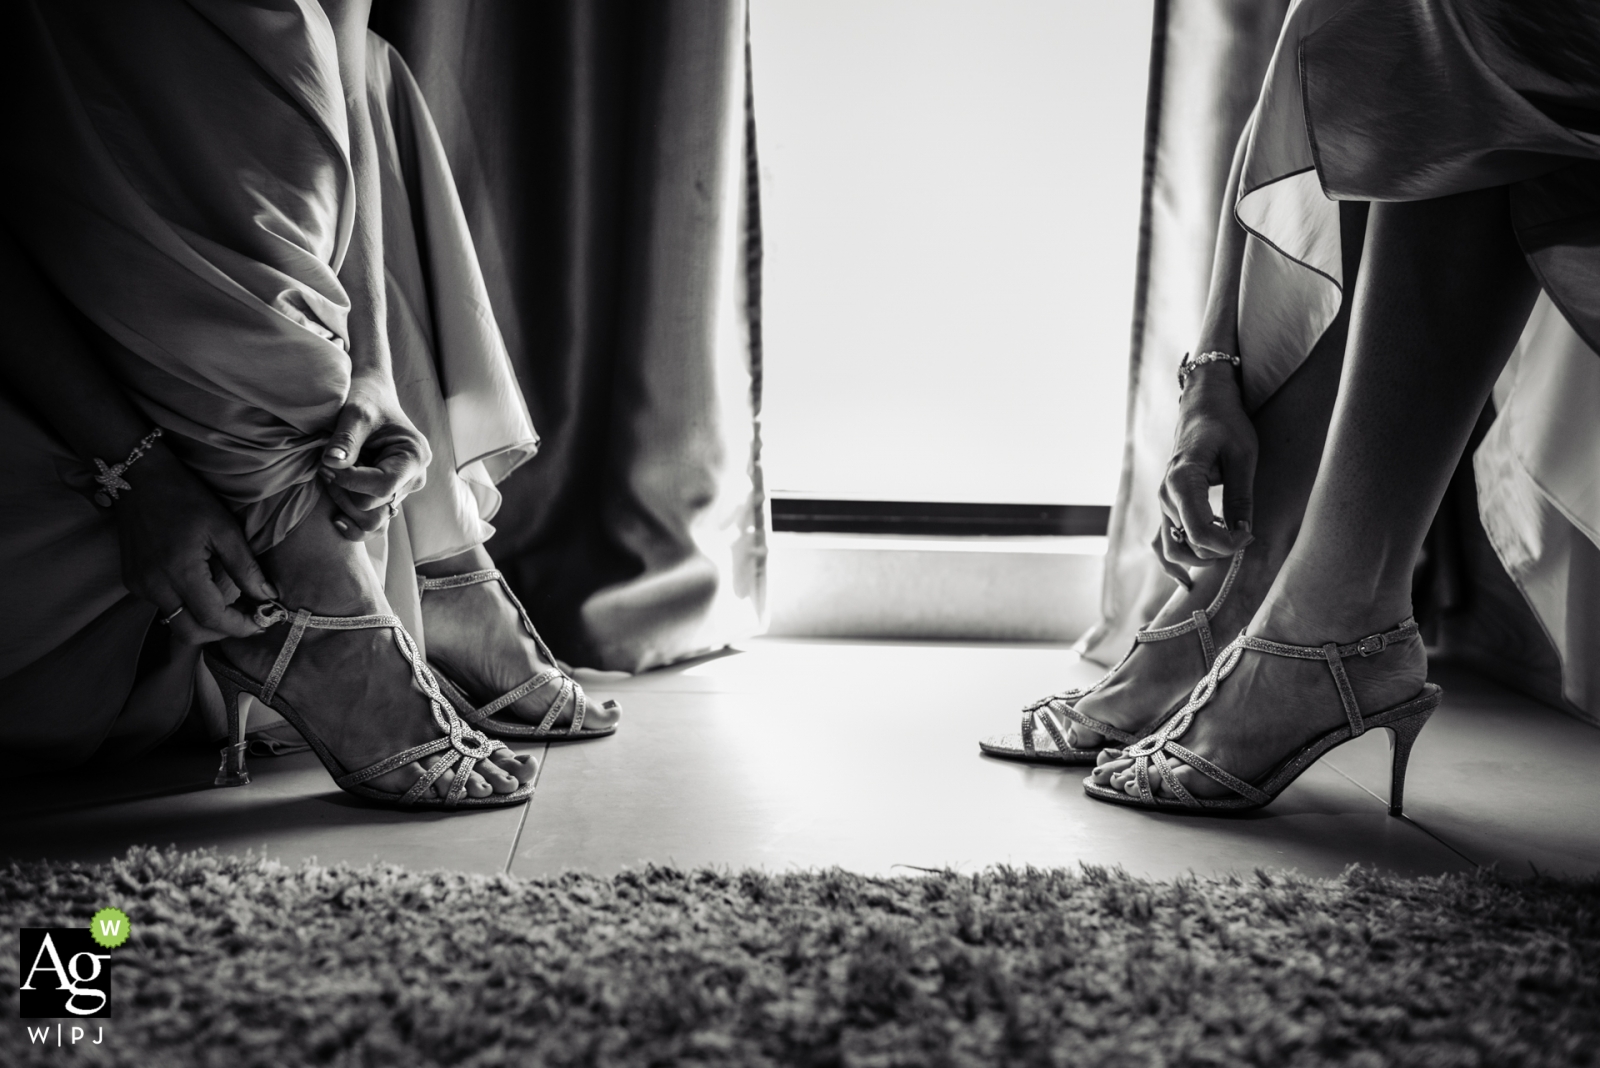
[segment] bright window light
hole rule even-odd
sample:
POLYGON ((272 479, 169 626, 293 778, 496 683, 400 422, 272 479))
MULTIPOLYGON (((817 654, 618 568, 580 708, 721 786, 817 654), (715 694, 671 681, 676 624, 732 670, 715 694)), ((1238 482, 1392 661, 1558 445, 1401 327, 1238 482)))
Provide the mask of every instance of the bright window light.
POLYGON ((1122 449, 1151 11, 1137 0, 751 0, 752 44, 765 251, 764 457, 769 491, 816 497, 969 502, 1108 504, 1114 498, 1122 449))

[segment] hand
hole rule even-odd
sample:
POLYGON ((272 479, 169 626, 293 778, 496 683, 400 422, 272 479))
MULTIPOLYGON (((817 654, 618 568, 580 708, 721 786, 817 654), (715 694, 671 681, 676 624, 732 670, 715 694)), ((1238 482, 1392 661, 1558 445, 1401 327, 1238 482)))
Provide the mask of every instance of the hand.
POLYGON ((333 434, 323 453, 323 466, 319 473, 340 514, 332 521, 343 537, 357 542, 386 527, 391 517, 391 505, 397 508, 406 495, 423 487, 432 452, 427 441, 403 412, 391 384, 380 375, 354 377, 347 400, 338 416, 333 434))
POLYGON ((181 608, 169 625, 178 641, 196 645, 231 637, 249 637, 261 631, 251 618, 232 606, 242 591, 257 600, 277 600, 278 593, 266 580, 235 518, 205 485, 171 452, 158 443, 126 476, 134 488, 122 492, 113 506, 120 542, 124 585, 134 594, 155 605, 163 618, 181 608))
POLYGON ((1253 515, 1253 482, 1259 446, 1254 426, 1244 410, 1233 368, 1228 363, 1215 363, 1195 369, 1182 396, 1173 452, 1159 493, 1163 522, 1154 546, 1167 571, 1185 587, 1192 585, 1184 568, 1203 565, 1231 556, 1254 540, 1250 532, 1253 515), (1219 522, 1210 505, 1209 488, 1218 484, 1223 485, 1223 516, 1219 522))

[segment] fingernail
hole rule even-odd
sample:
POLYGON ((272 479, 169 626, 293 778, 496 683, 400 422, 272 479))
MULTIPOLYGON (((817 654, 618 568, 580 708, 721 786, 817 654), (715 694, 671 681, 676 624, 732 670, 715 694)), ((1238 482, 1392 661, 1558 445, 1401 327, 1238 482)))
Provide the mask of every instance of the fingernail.
POLYGON ((334 518, 333 523, 338 530, 342 533, 349 533, 349 525, 347 521, 341 518, 334 518))
POLYGON ((335 476, 333 472, 326 468, 319 468, 317 473, 319 477, 325 481, 332 481, 335 476))
POLYGON ((1247 533, 1252 533, 1252 526, 1250 522, 1246 520, 1239 520, 1235 525, 1235 530, 1247 533))
POLYGON ((348 455, 346 448, 335 446, 327 450, 326 455, 331 459, 338 461, 344 461, 348 455))
POLYGON ((276 587, 270 583, 264 583, 263 587, 265 591, 272 600, 280 600, 281 596, 276 587))

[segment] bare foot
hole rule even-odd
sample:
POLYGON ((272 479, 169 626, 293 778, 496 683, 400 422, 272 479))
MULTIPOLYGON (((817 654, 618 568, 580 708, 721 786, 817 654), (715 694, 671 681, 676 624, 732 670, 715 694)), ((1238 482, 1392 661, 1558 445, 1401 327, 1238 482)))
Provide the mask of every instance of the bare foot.
MULTIPOLYGON (((427 591, 421 603, 429 656, 480 706, 536 677, 560 669, 541 652, 540 644, 529 633, 516 606, 496 581, 427 591)), ((440 578, 494 568, 494 562, 481 546, 449 558, 417 567, 427 577, 440 578)), ((505 713, 531 724, 541 723, 562 691, 555 683, 540 686, 505 709, 505 713)), ((582 726, 586 730, 613 727, 620 721, 620 708, 587 701, 582 726)), ((551 729, 562 730, 571 724, 576 702, 570 700, 558 715, 551 729)))
MULTIPOLYGON (((1332 673, 1325 661, 1285 658, 1246 650, 1234 672, 1222 681, 1211 701, 1199 709, 1180 744, 1246 782, 1254 784, 1313 739, 1348 722, 1332 673)), ((1427 657, 1420 637, 1412 636, 1369 657, 1355 656, 1342 661, 1360 709, 1367 714, 1383 711, 1418 695, 1426 682, 1427 657)), ((1264 609, 1262 622, 1251 625, 1250 632, 1273 641, 1316 647, 1332 639, 1344 645, 1395 628, 1399 620, 1372 621, 1337 634, 1317 633, 1264 609)), ((1092 781, 1139 796, 1131 761, 1118 749, 1105 749, 1091 775, 1092 781)), ((1175 777, 1196 798, 1234 797, 1233 791, 1191 767, 1178 764, 1175 777)), ((1156 796, 1167 796, 1166 784, 1153 774, 1148 781, 1156 796)))
MULTIPOLYGON (((1163 640, 1140 643, 1096 691, 1079 700, 1075 707, 1086 715, 1139 736, 1151 730, 1184 703, 1207 668, 1199 635, 1191 633, 1163 640)), ((1246 550, 1231 588, 1209 623, 1218 651, 1245 628, 1273 582, 1281 558, 1255 545, 1246 550)), ((1178 589, 1146 629, 1152 630, 1189 622, 1194 612, 1208 610, 1222 588, 1231 562, 1226 560, 1191 571, 1193 589, 1178 589)), ((1075 722, 1067 733, 1068 744, 1091 750, 1109 741, 1104 736, 1075 722)))
MULTIPOLYGON (((365 768, 391 755, 443 736, 429 702, 389 629, 338 631, 307 629, 277 690, 349 772, 365 768)), ((264 571, 283 595, 282 603, 291 609, 308 608, 318 615, 343 616, 393 613, 359 543, 347 541, 333 529, 333 507, 324 496, 314 511, 285 540, 260 558, 264 571)), ((469 776, 465 793, 475 798, 514 791, 537 774, 537 762, 502 748, 478 763, 469 776)), ((257 679, 266 679, 289 631, 280 623, 249 639, 228 639, 220 649, 238 669, 257 679)), ((413 762, 368 782, 375 789, 403 794, 425 773, 423 763, 413 762)), ((431 788, 441 798, 449 792, 456 771, 445 771, 431 788)), ((430 766, 440 755, 423 758, 430 766)))

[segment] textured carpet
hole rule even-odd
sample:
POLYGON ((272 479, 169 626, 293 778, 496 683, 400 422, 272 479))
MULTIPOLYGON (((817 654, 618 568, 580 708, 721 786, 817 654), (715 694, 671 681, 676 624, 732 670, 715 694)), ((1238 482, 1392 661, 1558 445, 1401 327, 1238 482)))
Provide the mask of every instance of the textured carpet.
POLYGON ((133 938, 113 953, 114 1011, 100 1046, 30 1047, 13 992, 0 1038, 0 1064, 279 1065, 1029 1065, 1492 1066, 1593 1064, 1600 1060, 1600 884, 1474 876, 1400 880, 1355 869, 1336 881, 1272 875, 1156 883, 1101 870, 994 870, 981 874, 876 879, 836 871, 782 875, 649 868, 610 879, 573 875, 535 881, 381 868, 295 868, 257 860, 138 850, 110 866, 18 864, 0 870, 0 955, 14 959, 20 926, 83 926, 99 907, 116 904, 132 918, 133 938))

